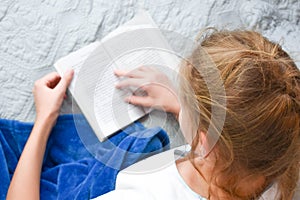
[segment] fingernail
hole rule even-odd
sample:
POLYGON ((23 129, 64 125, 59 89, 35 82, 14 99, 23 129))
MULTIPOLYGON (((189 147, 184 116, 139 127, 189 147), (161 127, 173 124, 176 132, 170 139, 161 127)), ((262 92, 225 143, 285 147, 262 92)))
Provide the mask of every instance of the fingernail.
POLYGON ((65 73, 68 74, 73 74, 74 72, 74 70, 72 69, 67 69, 65 73))
POLYGON ((119 89, 120 88, 120 84, 118 83, 113 84, 116 86, 114 87, 119 89))
POLYGON ((125 97, 124 100, 126 102, 130 102, 130 97, 125 97))

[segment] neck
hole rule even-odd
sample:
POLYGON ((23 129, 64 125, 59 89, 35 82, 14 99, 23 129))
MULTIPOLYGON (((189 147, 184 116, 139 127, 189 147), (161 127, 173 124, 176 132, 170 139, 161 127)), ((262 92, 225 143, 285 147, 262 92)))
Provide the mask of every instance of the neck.
MULTIPOLYGON (((211 200, 214 199, 228 199, 232 200, 237 198, 230 197, 226 194, 219 188, 210 182, 213 172, 215 161, 209 158, 202 159, 196 158, 193 161, 187 157, 185 157, 176 161, 176 165, 179 172, 186 184, 195 192, 201 196, 211 200), (196 168, 192 162, 194 162, 197 167, 197 170, 196 168)), ((260 190, 264 187, 265 179, 262 175, 254 175, 244 179, 239 183, 239 188, 238 193, 242 196, 247 196, 251 194, 255 191, 260 190)))
POLYGON ((201 171, 198 171, 194 166, 189 158, 183 158, 176 161, 176 165, 179 172, 185 182, 192 190, 198 194, 203 197, 208 198, 209 194, 208 189, 209 191, 209 183, 207 183, 209 172, 210 171, 206 170, 204 166, 201 167, 201 171))

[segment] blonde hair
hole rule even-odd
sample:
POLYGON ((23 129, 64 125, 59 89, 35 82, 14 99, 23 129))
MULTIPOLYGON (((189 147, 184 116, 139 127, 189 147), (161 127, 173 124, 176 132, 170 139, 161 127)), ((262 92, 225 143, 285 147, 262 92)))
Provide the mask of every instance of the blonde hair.
MULTIPOLYGON (((201 73, 206 66, 202 65, 203 56, 199 56, 199 52, 202 48, 214 63, 220 74, 226 94, 226 105, 225 109, 226 115, 223 127, 219 132, 220 137, 214 149, 217 158, 212 181, 214 185, 226 192, 231 197, 250 199, 257 198, 268 185, 277 182, 278 186, 278 198, 285 200, 292 199, 299 176, 300 148, 300 72, 288 54, 277 44, 271 42, 260 34, 253 31, 216 31, 206 36, 192 54, 187 63, 181 68, 181 72, 190 85, 194 93, 189 95, 186 86, 182 84, 181 89, 183 93, 183 103, 187 103, 187 108, 191 114, 197 105, 199 117, 198 130, 207 132, 211 122, 211 108, 219 103, 212 100, 206 83, 201 73), (239 190, 240 182, 253 175, 262 175, 265 179, 264 187, 244 196, 239 190), (240 173, 244 170, 248 173, 240 173), (196 105, 191 102, 196 102, 196 105)), ((196 137, 191 149, 196 149, 199 137, 196 137)))

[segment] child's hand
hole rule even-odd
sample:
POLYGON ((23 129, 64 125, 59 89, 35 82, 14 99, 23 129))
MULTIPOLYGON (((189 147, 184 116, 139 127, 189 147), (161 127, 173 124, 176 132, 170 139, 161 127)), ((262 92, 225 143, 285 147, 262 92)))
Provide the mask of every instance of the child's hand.
POLYGON ((66 90, 70 83, 72 79, 73 75, 73 70, 65 73, 64 77, 61 78, 58 73, 55 72, 51 73, 36 81, 34 85, 33 92, 35 101, 36 111, 37 116, 35 120, 46 120, 50 123, 54 123, 59 114, 59 111, 65 96, 66 90))
POLYGON ((123 88, 134 87, 141 89, 148 94, 145 96, 140 96, 132 95, 124 100, 132 104, 147 107, 151 107, 173 113, 176 116, 178 116, 180 110, 180 106, 177 95, 173 87, 171 82, 165 74, 154 68, 150 67, 140 67, 132 71, 128 72, 119 70, 115 70, 115 75, 119 77, 126 77, 126 79, 119 82, 115 87, 121 89, 123 88))

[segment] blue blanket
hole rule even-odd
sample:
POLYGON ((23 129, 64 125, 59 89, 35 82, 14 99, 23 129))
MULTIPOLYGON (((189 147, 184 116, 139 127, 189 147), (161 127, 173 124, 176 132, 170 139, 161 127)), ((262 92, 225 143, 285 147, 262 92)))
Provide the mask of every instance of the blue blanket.
MULTIPOLYGON (((122 131, 119 132, 104 143, 101 143, 95 138, 88 141, 97 141, 92 144, 81 140, 78 134, 79 131, 85 131, 88 137, 95 137, 92 131, 83 117, 76 118, 76 123, 74 123, 74 115, 64 115, 59 117, 55 126, 49 139, 43 164, 41 179, 41 199, 88 199, 93 198, 110 191, 114 189, 117 174, 122 169, 152 154, 166 150, 169 146, 169 140, 167 134, 160 128, 155 128, 147 129, 139 123, 134 123, 122 131)), ((8 187, 19 158, 33 125, 32 123, 24 123, 16 121, 0 119, 0 200, 5 199, 8 187)))

